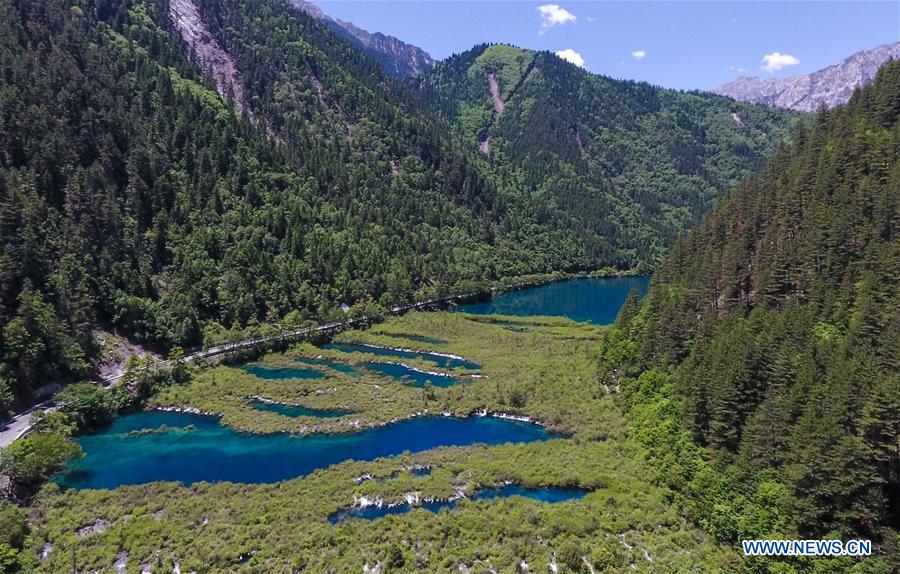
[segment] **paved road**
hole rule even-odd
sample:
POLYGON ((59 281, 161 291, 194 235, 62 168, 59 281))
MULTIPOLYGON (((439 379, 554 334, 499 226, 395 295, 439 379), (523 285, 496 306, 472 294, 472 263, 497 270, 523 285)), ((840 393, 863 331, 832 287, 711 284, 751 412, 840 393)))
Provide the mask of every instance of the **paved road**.
MULTIPOLYGON (((185 361, 192 362, 226 353, 231 351, 255 346, 282 339, 291 339, 320 332, 329 332, 353 326, 357 324, 369 321, 371 317, 360 317, 343 321, 333 322, 282 333, 265 337, 261 337, 219 345, 187 354, 183 357, 185 361)), ((45 409, 53 404, 52 397, 43 403, 36 405, 17 415, 11 420, 5 423, 0 423, 0 449, 4 448, 31 430, 32 411, 39 409, 45 409)), ((391 314, 401 314, 409 311, 446 303, 472 297, 477 294, 471 294, 434 299, 413 304, 393 307, 389 310, 391 314)), ((106 388, 120 383, 125 378, 125 372, 112 377, 104 378, 99 381, 106 388)), ((165 360, 157 362, 154 366, 167 366, 171 361, 165 360)))
POLYGON ((52 400, 36 405, 30 409, 16 416, 11 420, 0 426, 0 448, 4 448, 28 432, 31 428, 31 419, 33 410, 46 408, 52 404, 52 400))

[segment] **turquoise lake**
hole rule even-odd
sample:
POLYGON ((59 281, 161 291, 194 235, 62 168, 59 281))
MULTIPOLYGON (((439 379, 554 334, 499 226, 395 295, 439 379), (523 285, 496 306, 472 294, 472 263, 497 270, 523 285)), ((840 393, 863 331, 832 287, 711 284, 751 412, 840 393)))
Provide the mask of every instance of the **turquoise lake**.
POLYGON ((253 365, 246 365, 241 367, 244 371, 249 373, 258 378, 267 380, 302 379, 321 379, 326 377, 326 373, 320 370, 309 368, 277 367, 269 367, 255 364, 253 365))
MULTIPOLYGON (((469 499, 474 501, 483 500, 491 500, 519 496, 546 503, 556 503, 583 498, 587 494, 586 490, 554 487, 528 488, 516 485, 507 485, 501 487, 482 489, 475 492, 469 499)), ((357 507, 345 508, 329 517, 330 522, 335 524, 347 519, 354 518, 372 520, 391 515, 404 514, 419 508, 434 512, 455 508, 459 500, 444 500, 442 501, 422 502, 418 505, 402 504, 390 507, 384 505, 380 507, 372 505, 362 508, 357 507)))
POLYGON ((563 316, 579 322, 588 322, 599 325, 606 325, 614 322, 618 312, 632 288, 637 288, 643 296, 646 292, 651 276, 627 277, 581 278, 551 283, 537 287, 502 293, 487 301, 456 306, 450 310, 476 314, 497 314, 519 316, 563 316))
POLYGON ((464 381, 456 377, 448 376, 442 376, 415 370, 399 364, 389 363, 367 362, 363 364, 367 370, 395 379, 405 384, 418 387, 424 387, 425 383, 429 382, 435 387, 445 388, 464 381))
POLYGON ((463 358, 449 357, 435 353, 423 351, 396 349, 355 343, 328 343, 322 348, 336 350, 346 353, 367 353, 385 357, 405 359, 419 359, 431 362, 437 366, 444 368, 460 368, 474 370, 481 369, 481 365, 463 358))
MULTIPOLYGON (((150 412, 123 416, 102 433, 77 438, 87 456, 73 462, 57 479, 62 485, 75 488, 106 488, 157 481, 173 481, 189 484, 202 481, 227 481, 247 483, 269 483, 301 476, 349 459, 366 460, 408 452, 419 452, 437 447, 546 440, 553 437, 540 426, 512 420, 489 418, 420 417, 348 435, 319 435, 307 437, 287 435, 256 435, 238 432, 220 424, 217 418, 180 413, 150 412)), ((645 294, 650 277, 576 279, 502 294, 487 302, 459 306, 454 310, 480 314, 498 313, 515 316, 554 315, 597 324, 611 324, 632 287, 645 294)), ((356 376, 364 367, 421 387, 427 379, 437 386, 446 386, 460 381, 459 377, 441 377, 416 372, 399 365, 371 362, 360 366, 327 359, 300 358, 297 367, 268 367, 256 364, 242 367, 248 372, 263 379, 321 379, 328 375, 321 367, 356 376)), ((425 351, 390 349, 354 344, 331 343, 325 347, 346 352, 364 352, 391 360, 416 358, 430 362, 441 368, 481 369, 478 363, 425 351)), ((523 489, 512 486, 477 492, 476 499, 521 495, 549 502, 577 497, 578 492, 561 489, 523 489)), ((348 413, 332 411, 319 411, 302 406, 272 405, 257 401, 256 408, 289 416, 331 417, 348 413)), ((443 502, 421 507, 438 510, 451 503, 443 502)), ((411 341, 433 344, 439 343, 401 335, 411 341)), ((395 507, 392 512, 407 512, 411 507, 395 507)), ((371 508, 368 512, 388 510, 371 508)))
POLYGON ((300 405, 294 405, 278 403, 274 403, 253 398, 252 402, 254 409, 264 412, 271 412, 293 418, 304 416, 314 418, 331 418, 345 416, 353 413, 353 411, 345 410, 334 410, 316 409, 300 405))
POLYGON ((298 357, 294 360, 301 364, 316 367, 323 367, 352 376, 356 377, 360 375, 360 371, 350 364, 323 358, 298 357))
POLYGON ((202 481, 228 481, 246 483, 270 483, 305 475, 317 470, 348 459, 363 461, 408 452, 414 453, 442 446, 463 446, 481 443, 485 444, 520 443, 545 440, 553 436, 538 425, 516 421, 486 417, 419 417, 349 435, 319 435, 306 437, 287 435, 256 435, 238 432, 220 424, 217 418, 180 413, 155 411, 122 416, 102 433, 77 438, 86 456, 73 462, 57 479, 62 485, 75 488, 106 488, 157 481, 176 481, 187 485, 202 481))

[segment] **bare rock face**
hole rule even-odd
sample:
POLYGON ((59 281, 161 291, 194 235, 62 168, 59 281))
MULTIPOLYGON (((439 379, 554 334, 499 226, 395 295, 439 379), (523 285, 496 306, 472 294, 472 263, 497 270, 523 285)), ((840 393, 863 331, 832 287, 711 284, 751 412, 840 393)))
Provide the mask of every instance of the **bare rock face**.
POLYGON ((715 93, 743 101, 803 111, 814 111, 823 104, 832 107, 847 102, 857 87, 863 87, 873 80, 878 69, 890 59, 900 58, 900 41, 853 54, 839 63, 810 74, 779 79, 763 79, 756 77, 741 77, 716 89, 715 93))
POLYGON ((317 6, 305 0, 285 0, 290 4, 313 18, 322 22, 338 35, 374 59, 386 74, 396 78, 406 78, 419 75, 433 66, 434 61, 429 54, 420 48, 406 43, 394 37, 378 33, 371 33, 356 26, 352 23, 330 17, 317 6))
POLYGON ((224 49, 210 33, 202 19, 198 9, 192 0, 169 0, 169 18, 173 26, 201 68, 211 75, 219 93, 224 99, 232 95, 236 108, 241 111, 244 107, 245 99, 243 88, 240 82, 234 58, 224 49))

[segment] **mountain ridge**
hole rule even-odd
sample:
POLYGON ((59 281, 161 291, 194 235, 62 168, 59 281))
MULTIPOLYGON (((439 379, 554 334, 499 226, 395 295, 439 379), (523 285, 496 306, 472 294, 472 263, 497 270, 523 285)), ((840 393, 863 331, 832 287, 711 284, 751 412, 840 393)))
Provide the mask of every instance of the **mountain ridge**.
POLYGON ((289 4, 318 20, 324 23, 335 32, 375 59, 386 73, 395 78, 407 78, 419 75, 433 66, 435 62, 425 50, 394 37, 380 32, 370 32, 357 26, 351 22, 331 17, 316 5, 305 0, 284 0, 289 4))
MULTIPOLYGON (((659 467, 661 479, 685 496, 689 514, 722 544, 757 538, 812 538, 832 533, 873 539, 878 549, 871 558, 885 561, 883 572, 894 571, 900 559, 895 541, 900 517, 900 370, 900 218, 900 60, 883 65, 873 82, 855 93, 847 104, 818 112, 811 125, 801 124, 791 144, 780 147, 759 173, 747 178, 680 240, 657 268, 645 299, 626 304, 604 345, 601 378, 622 384, 629 405, 632 431, 659 467)), ((854 571, 851 562, 832 571, 854 571)))
MULTIPOLYGON (((89 377, 103 352, 95 337, 99 328, 115 331, 157 352, 196 345, 257 325, 333 319, 343 306, 393 305, 453 292, 471 292, 500 279, 525 275, 606 268, 652 268, 654 260, 729 182, 763 159, 787 133, 793 115, 706 95, 678 95, 637 84, 591 79, 604 85, 575 108, 598 106, 609 124, 602 130, 588 131, 540 93, 573 89, 588 76, 553 55, 520 52, 522 68, 497 67, 498 96, 510 100, 494 129, 497 144, 486 159, 439 108, 408 82, 393 80, 378 63, 321 21, 281 0, 126 0, 112 5, 101 0, 2 0, 0 59, 10 71, 0 77, 0 240, 0 347, 0 390, 24 407, 41 381, 65 382, 89 377), (640 141, 634 152, 615 138, 633 123, 641 133, 668 133, 664 140, 640 141), (705 166, 689 158, 695 146, 713 160, 705 166), (519 102, 534 97, 540 113, 528 114, 519 102), (525 127, 520 149, 509 144, 519 126, 525 127), (626 172, 613 188, 604 174, 626 172), (737 108, 745 119, 741 127, 729 115, 737 108), (535 57, 542 65, 523 75, 535 57), (618 104, 616 93, 633 94, 618 104), (516 165, 502 160, 512 152, 516 165), (656 213, 670 219, 657 225, 656 213)), ((478 76, 469 106, 475 112, 493 113, 487 78, 478 76)))
POLYGON ((822 104, 832 107, 847 102, 856 88, 863 87, 872 81, 877 71, 887 60, 900 58, 900 42, 895 42, 854 53, 835 64, 812 73, 784 78, 765 79, 754 76, 742 76, 715 89, 715 93, 743 101, 809 112, 816 111, 822 104))
POLYGON ((472 149, 478 149, 494 168, 523 187, 525 196, 547 198, 581 225, 596 228, 627 267, 656 257, 709 206, 713 196, 739 180, 750 169, 761 166, 778 141, 790 134, 789 125, 801 117, 789 112, 738 102, 713 94, 672 90, 644 83, 595 75, 563 60, 550 52, 529 50, 506 44, 483 44, 442 61, 415 80, 416 90, 459 130, 472 149))

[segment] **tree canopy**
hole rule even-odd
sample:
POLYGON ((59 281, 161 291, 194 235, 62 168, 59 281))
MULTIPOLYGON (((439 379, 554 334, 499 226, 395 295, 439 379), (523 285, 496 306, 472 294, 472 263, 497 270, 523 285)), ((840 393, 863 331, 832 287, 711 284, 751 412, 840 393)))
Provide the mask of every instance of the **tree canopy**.
POLYGON ((846 106, 819 111, 812 127, 800 127, 791 146, 782 146, 760 174, 747 179, 676 246, 654 276, 648 296, 638 310, 630 309, 608 338, 603 352, 606 377, 623 377, 635 426, 647 448, 667 466, 662 478, 686 495, 698 518, 719 529, 721 540, 733 540, 737 535, 794 532, 807 537, 839 532, 876 538, 896 559, 895 530, 900 513, 900 369, 900 242, 898 238, 900 200, 900 61, 886 64, 871 85, 857 92, 846 106), (669 432, 656 434, 659 425, 668 425, 669 432))

